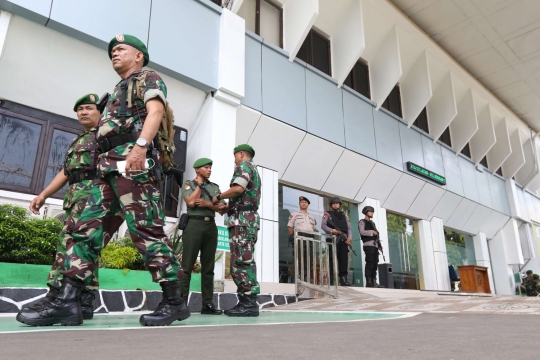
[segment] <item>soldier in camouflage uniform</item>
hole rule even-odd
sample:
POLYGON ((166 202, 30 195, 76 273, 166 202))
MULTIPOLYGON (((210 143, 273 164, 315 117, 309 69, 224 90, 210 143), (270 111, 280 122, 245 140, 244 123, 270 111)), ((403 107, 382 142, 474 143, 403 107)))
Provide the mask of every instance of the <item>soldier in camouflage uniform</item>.
MULTIPOLYGON (((94 166, 97 155, 95 139, 96 127, 99 120, 99 112, 96 105, 99 97, 95 94, 87 94, 76 101, 74 108, 79 121, 85 130, 75 138, 70 145, 67 152, 63 171, 57 174, 53 180, 30 204, 30 210, 35 214, 39 214, 40 209, 48 198, 62 189, 65 185, 69 183, 64 199, 63 207, 65 211, 65 224, 58 238, 55 261, 49 274, 47 281, 49 291, 44 298, 32 306, 23 308, 18 318, 23 322, 33 325, 46 325, 51 323, 41 323, 40 318, 35 319, 35 311, 46 311, 60 293, 63 277, 61 273, 66 256, 66 245, 83 210, 95 177, 95 171, 94 166)), ((99 288, 96 269, 95 273, 91 274, 89 283, 81 293, 81 306, 84 319, 93 319, 93 308, 92 304, 94 297, 93 291, 99 288)), ((112 235, 116 232, 123 221, 123 213, 112 213, 103 221, 103 229, 99 229, 103 234, 102 240, 104 244, 108 243, 112 235)))
MULTIPOLYGON (((188 318, 190 313, 181 295, 180 284, 177 275, 180 267, 164 231, 165 220, 158 183, 154 171, 145 167, 150 156, 150 144, 156 136, 164 114, 167 90, 164 82, 156 72, 141 69, 149 63, 149 55, 145 45, 134 36, 120 34, 111 40, 108 48, 113 67, 122 79, 117 85, 106 103, 99 125, 96 138, 101 151, 97 165, 98 180, 92 190, 86 207, 78 222, 82 224, 73 234, 73 243, 68 243, 65 276, 76 279, 87 285, 90 280, 89 275, 95 266, 102 243, 93 230, 99 228, 104 217, 109 213, 111 208, 119 207, 123 210, 132 241, 140 252, 154 282, 159 282, 163 290, 163 300, 154 313, 142 315, 139 322, 143 325, 160 326, 188 318)), ((153 165, 159 167, 158 162, 153 165)))
POLYGON ((255 154, 254 150, 250 145, 242 144, 233 149, 236 166, 230 185, 230 189, 213 198, 212 202, 216 204, 223 199, 230 199, 228 207, 228 226, 231 257, 230 262, 230 273, 237 287, 239 302, 234 308, 225 311, 226 316, 259 316, 259 310, 257 302, 257 296, 260 292, 260 287, 256 277, 256 264, 254 258, 254 250, 257 239, 257 234, 260 227, 260 218, 257 212, 260 203, 261 191, 261 180, 256 166, 252 160, 255 154))

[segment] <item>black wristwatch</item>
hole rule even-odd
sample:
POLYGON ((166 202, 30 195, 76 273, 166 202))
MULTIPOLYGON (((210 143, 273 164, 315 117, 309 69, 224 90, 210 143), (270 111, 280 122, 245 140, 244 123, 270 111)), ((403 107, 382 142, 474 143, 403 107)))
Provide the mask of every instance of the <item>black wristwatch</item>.
POLYGON ((204 188, 204 183, 200 183, 200 184, 197 185, 202 189, 204 188))
POLYGON ((217 202, 221 201, 221 194, 218 194, 216 197, 216 199, 219 201, 217 202))

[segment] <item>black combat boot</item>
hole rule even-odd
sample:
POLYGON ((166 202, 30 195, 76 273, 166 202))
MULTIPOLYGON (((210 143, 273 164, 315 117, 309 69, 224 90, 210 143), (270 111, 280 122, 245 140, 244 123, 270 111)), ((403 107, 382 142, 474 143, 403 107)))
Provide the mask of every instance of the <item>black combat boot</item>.
POLYGON ((46 326, 59 323, 62 325, 73 326, 83 324, 83 316, 80 303, 80 296, 83 289, 84 285, 81 281, 64 277, 62 287, 58 296, 47 303, 39 306, 21 310, 16 316, 16 320, 22 323, 33 326, 46 326))
POLYGON ((239 296, 239 301, 237 305, 231 309, 225 311, 226 315, 234 317, 255 317, 259 316, 259 306, 257 302, 257 295, 248 295, 246 296, 239 296))
POLYGON ((190 317, 190 312, 181 294, 180 281, 175 281, 161 282, 160 284, 163 290, 163 301, 159 304, 157 309, 153 313, 140 316, 140 324, 144 326, 167 326, 176 320, 181 321, 190 317))
POLYGON ((372 278, 368 277, 366 277, 366 287, 374 287, 373 281, 372 278))
POLYGON ((214 315, 220 315, 224 312, 223 311, 218 309, 212 304, 203 305, 203 306, 201 310, 201 314, 214 315))
POLYGON ((95 297, 95 294, 91 291, 84 289, 81 294, 80 302, 84 320, 88 320, 93 319, 94 312, 93 305, 93 301, 95 297))
POLYGON ((374 278, 376 277, 372 278, 373 287, 378 288, 385 288, 385 287, 381 285, 376 282, 376 278, 374 278))
POLYGON ((22 310, 32 309, 37 310, 54 300, 59 294, 60 296, 60 290, 56 288, 50 287, 49 290, 45 296, 45 297, 41 298, 38 302, 32 305, 24 306, 23 305, 22 310))
POLYGON ((350 285, 352 284, 348 283, 347 278, 346 276, 340 276, 340 286, 352 286, 350 285))

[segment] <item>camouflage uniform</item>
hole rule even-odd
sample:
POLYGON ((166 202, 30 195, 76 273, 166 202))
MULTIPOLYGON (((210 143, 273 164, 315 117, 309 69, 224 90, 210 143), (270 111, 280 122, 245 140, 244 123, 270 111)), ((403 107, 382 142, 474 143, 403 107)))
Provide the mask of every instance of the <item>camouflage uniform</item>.
MULTIPOLYGON (((99 155, 97 166, 98 179, 90 191, 90 195, 85 208, 78 221, 77 228, 73 233, 73 241, 68 241, 66 267, 64 275, 81 280, 86 284, 90 283, 92 273, 95 269, 98 256, 103 246, 102 233, 98 229, 102 228, 103 219, 111 214, 119 208, 124 212, 131 238, 141 255, 155 282, 178 280, 178 273, 181 269, 163 229, 165 222, 158 182, 151 171, 127 178, 117 173, 117 162, 125 160, 135 143, 128 142, 99 155)), ((128 84, 141 72, 135 73, 118 83, 108 101, 100 120, 96 138, 98 143, 117 135, 141 130, 147 115, 146 102, 156 98, 166 101, 166 87, 162 79, 154 71, 148 71, 144 82, 140 82, 139 97, 136 87, 128 84), (120 111, 121 86, 125 83, 131 94, 132 101, 126 101, 125 112, 125 122, 122 122, 120 111)))
MULTIPOLYGON (((83 180, 69 185, 64 198, 63 207, 65 211, 65 224, 58 238, 55 262, 54 262, 47 280, 47 285, 52 288, 60 289, 62 285, 61 282, 63 277, 61 273, 66 257, 66 245, 72 238, 72 233, 75 229, 76 224, 84 208, 93 185, 93 180, 83 180)), ((91 171, 96 159, 91 156, 97 157, 95 138, 96 128, 90 131, 79 134, 72 142, 67 152, 64 167, 66 176, 76 175, 86 171, 91 171)), ((118 229, 123 221, 123 213, 113 213, 103 220, 103 229, 98 230, 103 234, 102 241, 104 246, 109 242, 111 237, 118 229)), ((89 290, 98 290, 99 286, 96 267, 96 271, 90 275, 90 280, 89 285, 85 287, 89 290)))
POLYGON ((230 249, 231 254, 230 265, 230 273, 238 289, 239 295, 256 295, 260 293, 260 288, 256 276, 256 264, 253 256, 255 245, 257 241, 257 233, 260 227, 260 218, 257 212, 260 203, 261 191, 261 180, 255 164, 250 160, 237 163, 230 185, 231 187, 236 184, 240 185, 246 189, 241 195, 231 199, 229 203, 230 209, 228 222, 230 249), (250 210, 242 211, 241 209, 246 206, 250 206, 250 210))
POLYGON ((536 279, 532 278, 527 278, 525 281, 524 285, 527 297, 528 296, 538 296, 539 292, 539 287, 537 282, 536 279))

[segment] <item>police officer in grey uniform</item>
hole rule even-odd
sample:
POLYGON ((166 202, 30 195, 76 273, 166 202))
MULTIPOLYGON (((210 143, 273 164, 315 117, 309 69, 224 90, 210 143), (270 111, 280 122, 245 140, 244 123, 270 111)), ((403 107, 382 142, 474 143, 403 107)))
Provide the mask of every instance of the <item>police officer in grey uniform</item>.
MULTIPOLYGON (((307 210, 310 204, 310 200, 303 196, 299 196, 299 203, 300 211, 295 212, 289 216, 289 220, 287 226, 288 231, 290 235, 289 240, 293 245, 293 260, 295 255, 294 252, 294 242, 293 242, 295 230, 300 231, 302 230, 310 232, 317 232, 316 225, 316 221, 314 218, 307 210)), ((306 245, 307 242, 304 242, 304 272, 306 275, 306 279, 309 274, 307 274, 307 254, 308 248, 306 245)), ((312 235, 307 237, 313 237, 312 235)))
MULTIPOLYGON (((340 282, 340 286, 351 286, 347 279, 348 271, 348 245, 350 245, 352 241, 352 235, 349 218, 344 212, 340 210, 342 203, 340 197, 335 197, 330 200, 331 209, 324 214, 321 226, 322 230, 329 234, 336 235, 336 252, 338 264, 338 269, 340 282)), ((329 253, 330 259, 330 273, 331 285, 333 282, 333 262, 332 249, 329 253)))
POLYGON ((366 287, 372 287, 383 288, 384 286, 380 285, 376 282, 378 262, 378 252, 383 250, 377 229, 372 219, 374 214, 374 208, 370 206, 365 206, 362 211, 366 218, 359 220, 359 230, 362 242, 363 242, 363 248, 365 255, 365 267, 366 287))

